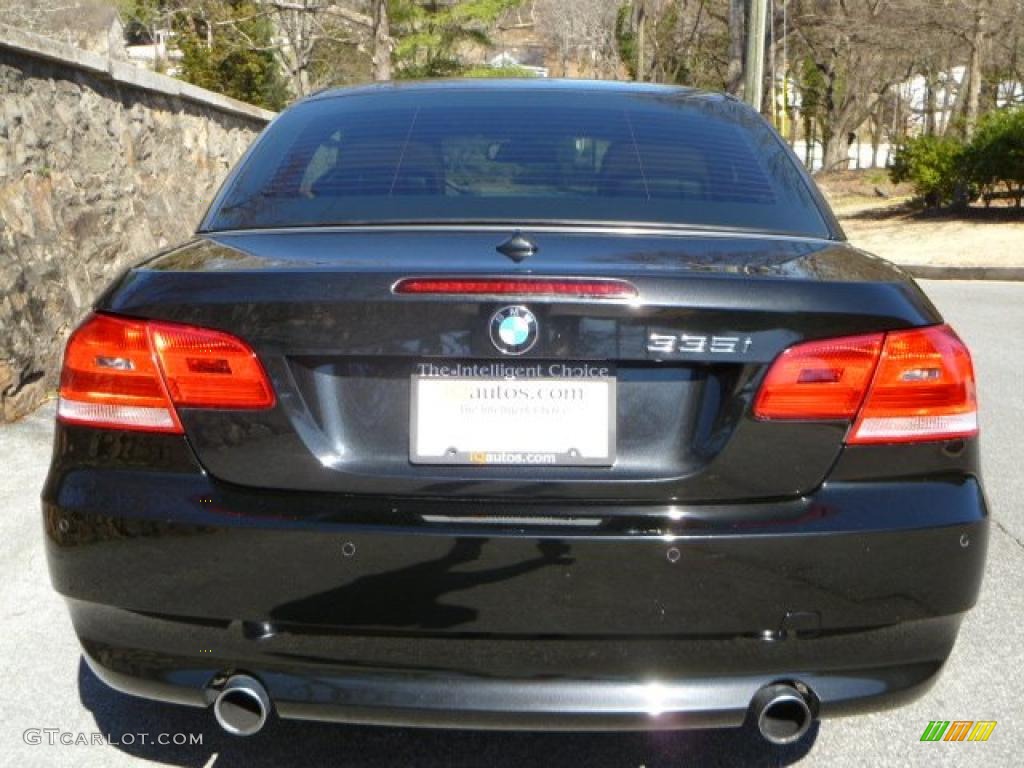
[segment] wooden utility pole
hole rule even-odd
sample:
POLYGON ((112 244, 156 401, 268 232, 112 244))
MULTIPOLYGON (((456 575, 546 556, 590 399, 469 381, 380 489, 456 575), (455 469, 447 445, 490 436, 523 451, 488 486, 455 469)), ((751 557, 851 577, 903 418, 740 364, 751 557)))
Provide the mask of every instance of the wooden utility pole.
POLYGON ((386 81, 392 78, 391 64, 391 49, 392 45, 386 0, 372 0, 372 39, 371 43, 373 78, 377 81, 386 81))
POLYGON ((747 20, 747 47, 745 61, 744 100, 755 109, 760 111, 763 97, 764 61, 767 8, 767 0, 750 0, 750 14, 747 20))
POLYGON ((645 0, 639 0, 637 11, 637 22, 636 65, 636 81, 645 81, 645 25, 646 15, 645 0))
POLYGON ((729 45, 728 52, 729 58, 727 76, 727 91, 736 96, 741 96, 742 92, 744 72, 743 67, 745 18, 746 12, 746 0, 730 0, 729 21, 729 45))

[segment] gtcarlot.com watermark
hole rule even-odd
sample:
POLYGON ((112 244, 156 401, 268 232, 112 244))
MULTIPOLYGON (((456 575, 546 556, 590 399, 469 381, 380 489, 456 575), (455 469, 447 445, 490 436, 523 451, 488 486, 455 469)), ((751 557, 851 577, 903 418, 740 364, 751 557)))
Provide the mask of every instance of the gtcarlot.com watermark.
POLYGON ((197 746, 203 744, 203 733, 154 733, 144 732, 116 734, 80 731, 68 731, 58 728, 28 728, 23 733, 23 740, 27 745, 66 746, 100 746, 104 745, 121 746, 144 745, 179 746, 197 746))

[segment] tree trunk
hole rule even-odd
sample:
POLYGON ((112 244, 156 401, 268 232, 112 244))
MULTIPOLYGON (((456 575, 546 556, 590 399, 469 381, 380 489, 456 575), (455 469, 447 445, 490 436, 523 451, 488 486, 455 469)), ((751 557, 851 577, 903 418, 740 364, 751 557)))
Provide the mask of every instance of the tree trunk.
POLYGON ((966 106, 968 99, 969 82, 970 78, 969 65, 965 70, 959 83, 956 84, 956 92, 948 118, 944 134, 950 136, 954 136, 961 132, 964 126, 962 119, 966 113, 966 106))
POLYGON ((984 32, 986 12, 985 3, 980 2, 976 14, 974 31, 971 46, 969 69, 970 75, 968 99, 966 115, 965 134, 968 140, 972 137, 977 126, 978 121, 982 78, 981 65, 981 52, 984 39, 984 32))
POLYGON ((881 140, 881 123, 879 122, 872 126, 871 141, 871 160, 870 167, 873 169, 879 167, 878 162, 878 158, 881 140))
POLYGON ((742 97, 744 64, 743 60, 745 47, 745 0, 730 0, 728 64, 726 89, 729 94, 742 97))
POLYGON ((823 165, 822 170, 827 172, 848 169, 849 161, 848 162, 849 147, 846 132, 833 132, 824 138, 823 155, 823 165))
POLYGON ((822 172, 828 172, 839 169, 839 164, 848 157, 848 150, 845 143, 846 138, 838 119, 838 109, 836 101, 836 86, 835 61, 824 73, 825 79, 824 106, 824 118, 822 126, 822 172))
POLYGON ((952 122, 952 111, 953 104, 952 97, 953 89, 952 85, 953 81, 952 77, 954 62, 949 61, 945 69, 945 74, 942 103, 940 114, 940 118, 937 133, 944 136, 949 133, 949 128, 952 122))
POLYGON ((807 165, 808 169, 813 169, 817 161, 816 156, 820 142, 819 135, 820 121, 815 117, 810 119, 810 137, 808 161, 807 165))
POLYGON ((373 78, 377 81, 384 81, 392 79, 391 56, 391 39, 386 0, 373 0, 373 23, 372 36, 373 40, 372 55, 373 78))
POLYGON ((815 140, 815 123, 810 113, 803 113, 805 147, 804 156, 804 165, 810 171, 813 167, 813 151, 815 140))
POLYGON ((870 117, 881 101, 882 94, 873 93, 859 99, 848 98, 837 105, 834 101, 830 89, 825 102, 829 108, 823 139, 824 146, 823 159, 823 169, 827 171, 846 170, 849 166, 848 158, 850 145, 857 139, 856 133, 870 117))
POLYGON ((891 139, 897 141, 902 140, 905 133, 905 124, 903 116, 903 106, 899 85, 895 91, 894 95, 893 118, 893 123, 891 139))
POLYGON ((936 119, 937 104, 934 74, 930 71, 926 75, 926 82, 925 84, 926 90, 924 124, 924 134, 933 136, 936 132, 936 119))
POLYGON ((877 168, 880 146, 883 136, 885 117, 886 94, 884 92, 880 97, 875 109, 872 113, 869 122, 871 141, 871 168, 877 168))
POLYGON ((309 62, 307 53, 309 46, 309 41, 307 20, 300 14, 293 17, 287 37, 287 43, 280 48, 280 54, 285 60, 292 79, 293 90, 298 99, 308 95, 310 88, 308 66, 309 62))

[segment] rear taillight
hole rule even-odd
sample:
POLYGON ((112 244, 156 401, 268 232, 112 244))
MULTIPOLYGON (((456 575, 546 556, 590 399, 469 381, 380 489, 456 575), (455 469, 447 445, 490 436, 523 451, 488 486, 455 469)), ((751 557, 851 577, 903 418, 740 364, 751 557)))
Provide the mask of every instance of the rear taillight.
POLYGON ((263 409, 274 405, 274 395, 264 371, 251 348, 237 338, 221 332, 177 324, 93 315, 74 332, 68 343, 61 376, 58 418, 65 422, 120 429, 180 433, 184 432, 174 406, 227 409, 263 409))
POLYGON ((96 315, 91 317, 73 333, 68 343, 61 375, 58 417, 63 421, 98 426, 150 431, 181 433, 182 428, 169 398, 154 355, 145 322, 96 315))
POLYGON ((239 339, 222 332, 180 325, 153 322, 147 324, 153 350, 159 363, 172 402, 177 406, 199 408, 234 409, 265 409, 275 404, 273 392, 262 366, 249 346, 239 339))
POLYGON ((802 343, 786 349, 770 368, 755 403, 755 415, 763 419, 852 419, 856 414, 876 366, 883 342, 883 333, 802 343))
POLYGON ((791 347, 776 359, 766 376, 754 405, 754 415, 762 419, 838 419, 854 421, 846 441, 853 444, 928 441, 970 436, 978 433, 975 382, 970 356, 964 344, 947 325, 919 329, 809 342, 791 347))
POLYGON ((978 433, 976 389, 972 362, 966 346, 948 325, 887 334, 881 357, 865 401, 848 439, 849 443, 875 443, 946 439, 971 436, 978 433))

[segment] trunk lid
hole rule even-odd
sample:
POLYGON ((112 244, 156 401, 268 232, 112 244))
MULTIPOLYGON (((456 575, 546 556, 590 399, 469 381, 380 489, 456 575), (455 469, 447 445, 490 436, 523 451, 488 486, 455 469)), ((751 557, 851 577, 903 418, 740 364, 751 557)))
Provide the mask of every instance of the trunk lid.
POLYGON ((724 233, 633 232, 530 230, 539 252, 517 263, 494 250, 512 234, 507 228, 379 227, 360 229, 209 234, 133 269, 101 301, 100 310, 215 328, 235 334, 253 346, 271 377, 279 402, 269 411, 183 410, 180 416, 199 459, 214 477, 242 486, 420 497, 460 497, 481 499, 684 502, 777 498, 804 494, 820 484, 838 455, 848 425, 844 422, 761 422, 750 417, 750 404, 768 364, 786 347, 804 340, 937 323, 941 318, 912 281, 891 265, 836 241, 724 233), (435 364, 593 364, 607 367, 614 378, 615 460, 611 466, 519 466, 418 464, 410 461, 413 374, 435 364), (402 277, 481 276, 494 277, 595 277, 628 280, 639 291, 636 300, 398 295, 391 289, 402 277), (537 320, 537 344, 512 358, 497 349, 488 330, 494 314, 508 305, 525 305, 537 320))

